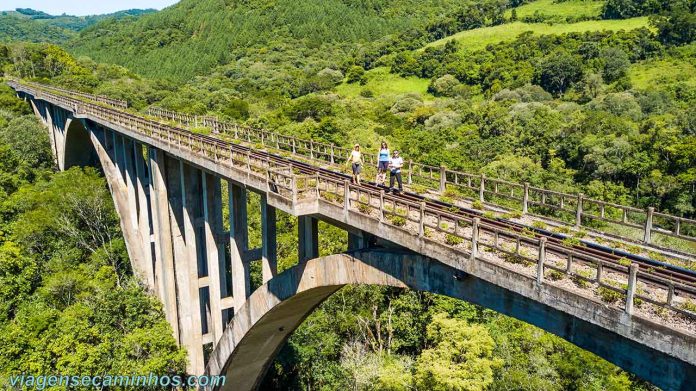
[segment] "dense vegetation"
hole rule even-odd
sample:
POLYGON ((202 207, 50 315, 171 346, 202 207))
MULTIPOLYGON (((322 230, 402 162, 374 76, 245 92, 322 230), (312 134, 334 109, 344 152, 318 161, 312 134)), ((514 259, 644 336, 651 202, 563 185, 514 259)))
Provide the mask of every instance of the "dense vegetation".
MULTIPOLYGON (((693 217, 696 213, 696 32, 694 2, 549 0, 529 1, 403 1, 255 2, 209 0, 185 1, 163 12, 132 20, 101 22, 85 30, 68 46, 71 53, 133 68, 148 79, 122 67, 73 56, 55 45, 12 44, 0 47, 0 65, 9 73, 127 100, 138 111, 154 104, 185 112, 214 115, 291 134, 346 145, 357 141, 373 150, 382 138, 411 159, 567 191, 582 191, 590 197, 639 206, 652 205, 674 214, 693 217), (639 9, 618 15, 616 9, 639 9)), ((269 373, 265 386, 272 389, 479 390, 542 389, 637 390, 651 388, 596 357, 535 328, 475 306, 427 294, 370 287, 346 287, 314 313, 292 337, 269 373)), ((295 263, 295 220, 281 213, 279 227, 280 263, 284 269, 295 263)), ((322 226, 322 254, 343 251, 346 237, 328 226, 322 226)), ((258 237, 259 216, 251 214, 252 237, 258 237)))
POLYGON ((182 373, 185 367, 186 353, 177 347, 157 299, 148 294, 132 275, 116 214, 104 180, 95 169, 74 169, 55 174, 47 132, 37 121, 26 104, 15 98, 9 87, 1 86, 0 91, 0 239, 0 370, 0 387, 10 387, 5 383, 12 374, 117 374, 182 373))
POLYGON ((0 42, 7 42, 16 40, 30 42, 40 42, 63 43, 76 36, 78 31, 106 19, 112 19, 117 20, 128 17, 134 17, 156 11, 135 9, 122 11, 110 14, 85 16, 81 17, 66 15, 55 16, 28 8, 19 8, 14 11, 0 11, 0 42))

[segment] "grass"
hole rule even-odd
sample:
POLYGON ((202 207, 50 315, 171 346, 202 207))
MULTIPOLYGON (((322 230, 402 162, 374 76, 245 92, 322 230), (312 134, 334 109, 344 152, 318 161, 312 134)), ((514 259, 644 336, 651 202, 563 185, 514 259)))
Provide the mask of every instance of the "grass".
POLYGON ((537 35, 552 34, 561 34, 575 32, 597 31, 608 30, 614 31, 623 30, 631 30, 643 27, 648 27, 648 17, 641 17, 621 20, 597 20, 587 21, 569 24, 556 24, 552 25, 543 23, 531 23, 515 22, 491 27, 487 27, 464 31, 431 43, 426 46, 437 46, 442 45, 451 40, 457 40, 463 49, 468 50, 479 50, 484 49, 487 45, 501 42, 514 40, 516 37, 525 32, 530 31, 537 35))
MULTIPOLYGON (((600 18, 602 7, 605 2, 604 0, 569 0, 564 2, 558 3, 554 0, 539 0, 534 2, 522 5, 516 8, 518 18, 521 19, 527 16, 532 16, 536 13, 545 16, 551 16, 564 19, 567 17, 585 17, 600 18)), ((512 10, 508 10, 505 16, 509 18, 511 16, 512 10)))
POLYGON ((673 59, 653 59, 632 65, 629 71, 629 76, 634 87, 640 89, 647 89, 657 85, 665 85, 674 84, 682 82, 691 86, 696 86, 696 67, 692 64, 686 61, 672 58, 673 59))
POLYGON ((426 91, 431 80, 414 77, 405 78, 394 74, 389 73, 389 68, 385 67, 378 67, 369 71, 365 74, 368 81, 366 85, 360 85, 360 83, 344 83, 337 86, 336 90, 338 94, 344 97, 358 98, 363 90, 370 90, 376 97, 388 95, 398 95, 406 93, 418 93, 425 99, 433 99, 435 98, 426 91))

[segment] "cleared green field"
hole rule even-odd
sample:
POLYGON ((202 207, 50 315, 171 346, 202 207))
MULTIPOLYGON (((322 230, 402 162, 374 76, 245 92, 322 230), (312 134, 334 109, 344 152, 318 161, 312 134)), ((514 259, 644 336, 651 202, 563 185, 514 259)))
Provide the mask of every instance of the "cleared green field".
POLYGON ((366 90, 372 91, 375 96, 392 95, 397 95, 412 92, 418 93, 427 99, 433 97, 427 91, 429 80, 415 77, 404 78, 394 74, 389 73, 389 68, 385 67, 379 67, 365 73, 369 83, 363 86, 358 83, 351 83, 353 84, 344 83, 336 87, 336 90, 339 95, 347 97, 355 97, 359 96, 361 91, 366 90))
POLYGON ((688 62, 675 59, 670 59, 666 60, 660 59, 656 59, 634 64, 630 67, 629 73, 632 83, 635 88, 644 89, 657 85, 673 84, 682 82, 692 86, 696 86, 696 67, 688 62))
MULTIPOLYGON (((537 12, 544 16, 552 16, 560 18, 573 17, 599 17, 603 6, 605 2, 604 0, 570 0, 556 4, 555 0, 539 0, 534 2, 517 7, 516 10, 518 18, 522 18, 533 15, 537 12)), ((507 18, 511 16, 512 10, 508 10, 506 14, 507 18)))
POLYGON ((431 43, 425 47, 442 45, 451 40, 457 40, 464 49, 475 50, 484 49, 487 45, 507 41, 513 40, 522 33, 530 31, 537 35, 552 34, 560 34, 574 32, 599 31, 606 30, 614 31, 625 30, 631 30, 649 26, 648 17, 640 17, 631 19, 617 20, 599 20, 587 21, 569 24, 556 24, 552 25, 543 23, 531 23, 515 22, 491 27, 487 27, 465 31, 453 35, 431 43))

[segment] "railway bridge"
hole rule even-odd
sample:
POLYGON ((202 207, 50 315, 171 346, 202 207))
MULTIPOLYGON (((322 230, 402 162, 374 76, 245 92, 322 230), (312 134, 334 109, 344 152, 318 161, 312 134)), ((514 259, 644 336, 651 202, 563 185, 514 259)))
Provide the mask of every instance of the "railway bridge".
MULTIPOLYGON (((176 339, 189 353, 189 373, 228 376, 223 390, 256 390, 273 358, 293 330, 325 299, 346 284, 374 284, 408 288, 437 293, 479 304, 547 330, 667 390, 693 390, 696 377, 696 314, 692 313, 696 290, 694 272, 631 254, 562 237, 546 230, 536 229, 414 193, 391 194, 372 184, 354 185, 344 175, 328 167, 299 160, 295 140, 290 151, 276 151, 266 143, 251 148, 242 142, 194 133, 179 126, 130 111, 125 102, 13 80, 8 83, 29 104, 48 129, 57 165, 61 170, 76 166, 94 165, 103 171, 114 199, 134 272, 161 302, 176 339), (298 264, 278 274, 277 268, 276 221, 277 210, 298 218, 298 264), (344 253, 319 256, 319 220, 346 230, 349 244, 344 253), (261 247, 249 248, 247 199, 252 192, 260 197, 261 247), (251 292, 250 263, 261 262, 263 285, 251 292), (613 302, 601 300, 602 292, 615 293, 613 302), (228 224, 222 221, 228 210, 228 224)), ((446 172, 440 179, 440 191, 449 187, 446 172)), ((269 143, 278 146, 285 141, 276 135, 269 143)), ((311 154, 327 153, 311 147, 311 154)), ((526 188, 524 201, 526 210, 529 194, 526 188)))

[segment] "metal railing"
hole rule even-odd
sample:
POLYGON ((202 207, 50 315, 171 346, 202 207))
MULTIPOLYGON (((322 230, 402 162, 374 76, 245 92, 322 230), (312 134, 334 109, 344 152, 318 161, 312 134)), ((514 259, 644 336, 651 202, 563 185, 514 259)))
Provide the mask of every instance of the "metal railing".
MULTIPOLYGON (((493 178, 489 178, 484 175, 451 170, 443 166, 437 167, 419 163, 409 160, 403 169, 407 184, 424 186, 428 190, 442 194, 449 188, 458 189, 476 195, 467 198, 503 208, 513 208, 521 210, 525 214, 529 213, 579 227, 593 227, 599 222, 614 224, 643 231, 641 237, 642 242, 650 245, 653 241, 653 234, 660 234, 696 243, 696 220, 658 212, 651 208, 642 209, 630 206, 615 204, 600 200, 587 198, 582 194, 565 193, 532 186, 528 183, 519 183, 493 178), (495 200, 496 198, 508 201, 505 205, 495 200)), ((329 144, 280 134, 256 128, 220 121, 216 118, 187 115, 155 107, 148 109, 149 115, 177 122, 185 126, 209 126, 215 134, 225 133, 231 135, 237 140, 260 144, 265 148, 273 148, 308 158, 334 164, 342 162, 350 153, 350 149, 329 144)), ((363 153, 366 165, 377 166, 376 155, 363 153)), ((620 234, 625 239, 633 240, 620 234)))
MULTIPOLYGON (((22 83, 36 88, 40 90, 50 91, 58 94, 62 94, 70 96, 78 96, 84 99, 97 102, 121 109, 129 108, 127 102, 123 100, 114 99, 104 96, 85 93, 77 91, 73 91, 53 86, 30 82, 22 82, 22 83)), ((12 78, 7 79, 11 81, 17 83, 18 81, 12 78)))

